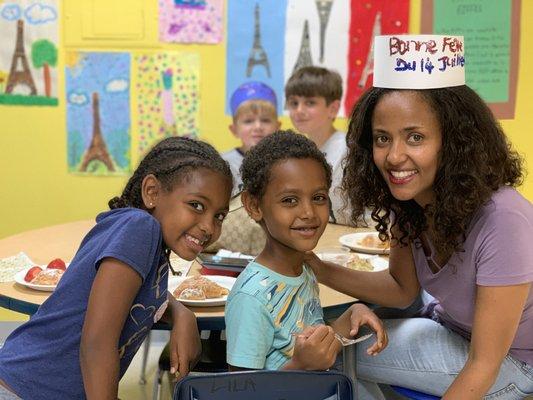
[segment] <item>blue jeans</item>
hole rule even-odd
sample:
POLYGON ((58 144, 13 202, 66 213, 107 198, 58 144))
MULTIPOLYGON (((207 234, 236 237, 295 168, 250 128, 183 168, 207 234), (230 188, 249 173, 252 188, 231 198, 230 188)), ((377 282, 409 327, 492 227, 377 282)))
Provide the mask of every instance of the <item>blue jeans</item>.
POLYGON ((11 392, 1 385, 0 386, 0 400, 21 400, 20 398, 13 393, 11 392))
MULTIPOLYGON (((469 341, 433 320, 424 318, 411 318, 407 319, 389 319, 383 321, 389 336, 388 348, 376 356, 367 356, 366 349, 369 345, 368 340, 357 344, 357 377, 358 399, 386 399, 376 383, 381 383, 401 386, 441 397, 462 369, 467 359, 469 347, 469 341)), ((484 398, 502 400, 521 399, 533 394, 533 367, 508 355, 502 364, 496 381, 484 398)))

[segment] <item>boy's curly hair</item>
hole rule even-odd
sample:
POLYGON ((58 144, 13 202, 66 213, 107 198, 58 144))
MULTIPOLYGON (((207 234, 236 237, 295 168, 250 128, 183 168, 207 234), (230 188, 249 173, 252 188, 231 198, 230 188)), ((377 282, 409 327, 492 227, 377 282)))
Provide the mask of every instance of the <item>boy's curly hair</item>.
POLYGON ((393 197, 384 179, 373 162, 372 118, 375 107, 379 100, 396 89, 371 88, 363 95, 353 109, 347 135, 348 152, 344 173, 342 188, 352 207, 352 220, 356 221, 366 206, 372 210, 372 218, 376 223, 382 239, 387 238, 392 212, 395 216, 393 225, 399 228, 400 238, 392 237, 404 246, 428 228, 428 218, 432 220, 432 233, 435 241, 434 246, 439 254, 449 255, 462 249, 467 228, 473 216, 490 198, 494 191, 505 185, 516 186, 522 183, 522 159, 511 147, 501 127, 486 104, 473 90, 466 86, 415 91, 430 105, 438 120, 442 135, 442 146, 439 163, 433 187, 436 197, 435 203, 423 209, 414 200, 400 201, 393 197))
POLYGON ((141 188, 143 179, 151 173, 162 183, 165 190, 169 191, 184 179, 193 171, 202 168, 218 172, 227 179, 230 187, 233 179, 229 165, 211 145, 202 141, 184 137, 169 137, 156 144, 146 155, 127 183, 121 196, 112 198, 108 203, 110 209, 130 207, 145 209, 142 198, 141 188))
POLYGON ((293 158, 300 159, 314 159, 323 166, 326 176, 328 190, 331 185, 331 167, 327 162, 324 155, 311 140, 290 130, 285 131, 281 130, 264 138, 247 152, 240 168, 244 189, 253 196, 260 199, 264 194, 269 181, 272 168, 277 162, 293 158))

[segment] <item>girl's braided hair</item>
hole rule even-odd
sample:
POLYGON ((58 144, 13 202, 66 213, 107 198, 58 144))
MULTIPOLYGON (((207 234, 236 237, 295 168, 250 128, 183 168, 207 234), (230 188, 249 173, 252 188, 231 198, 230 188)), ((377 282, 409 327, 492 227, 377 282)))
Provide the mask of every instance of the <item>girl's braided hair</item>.
POLYGON ((110 209, 129 207, 145 209, 140 188, 146 175, 152 174, 161 182, 165 190, 170 191, 176 184, 181 182, 191 171, 203 168, 218 172, 228 179, 228 185, 232 184, 232 175, 228 164, 212 146, 202 141, 184 137, 169 137, 161 141, 152 148, 140 163, 138 167, 126 185, 121 196, 112 198, 108 203, 110 209))

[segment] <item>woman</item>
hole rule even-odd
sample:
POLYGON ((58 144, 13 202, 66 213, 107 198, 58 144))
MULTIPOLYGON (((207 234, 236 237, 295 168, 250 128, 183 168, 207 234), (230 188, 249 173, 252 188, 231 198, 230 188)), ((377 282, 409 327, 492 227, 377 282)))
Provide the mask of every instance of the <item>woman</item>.
POLYGON ((533 235, 533 205, 514 189, 522 180, 521 159, 510 147, 501 128, 486 105, 475 92, 465 85, 434 89, 412 90, 374 87, 364 94, 353 110, 347 136, 348 150, 343 185, 351 206, 354 221, 369 207, 382 240, 392 237, 389 270, 372 273, 351 270, 312 258, 311 263, 319 281, 335 289, 365 301, 389 307, 405 308, 411 304, 422 287, 435 298, 420 318, 384 320, 389 335, 389 347, 375 358, 358 350, 359 398, 384 399, 376 383, 394 384, 441 396, 445 399, 477 399, 481 398, 518 399, 533 393, 533 290, 533 246, 527 244, 533 235))

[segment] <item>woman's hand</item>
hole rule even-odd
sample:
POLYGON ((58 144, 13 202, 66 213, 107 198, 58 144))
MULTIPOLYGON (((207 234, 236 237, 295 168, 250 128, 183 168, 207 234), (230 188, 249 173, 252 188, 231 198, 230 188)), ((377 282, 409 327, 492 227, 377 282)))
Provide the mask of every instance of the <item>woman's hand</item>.
POLYGON ((354 337, 357 333, 362 325, 366 325, 376 332, 377 339, 375 343, 366 350, 369 355, 376 355, 386 347, 388 343, 388 337, 381 320, 377 317, 378 316, 365 305, 358 303, 350 306, 350 336, 354 337))
POLYGON ((177 301, 173 306, 173 326, 170 337, 170 373, 175 375, 176 379, 186 376, 199 359, 201 354, 201 342, 194 313, 177 301))
POLYGON ((328 274, 326 271, 329 263, 322 261, 313 251, 309 251, 305 253, 304 259, 304 263, 310 267, 313 271, 319 283, 323 283, 323 277, 328 274))

